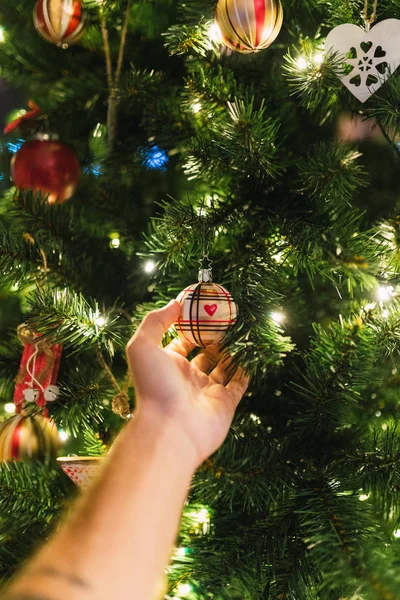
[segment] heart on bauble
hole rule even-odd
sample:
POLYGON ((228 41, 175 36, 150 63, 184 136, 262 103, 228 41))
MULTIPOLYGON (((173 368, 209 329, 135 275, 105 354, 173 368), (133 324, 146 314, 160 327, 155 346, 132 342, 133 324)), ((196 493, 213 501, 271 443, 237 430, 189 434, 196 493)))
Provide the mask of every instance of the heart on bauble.
POLYGON ((362 28, 352 24, 344 24, 337 27, 328 34, 325 44, 325 53, 334 52, 343 57, 343 70, 340 76, 342 82, 356 98, 363 102, 369 99, 387 80, 394 72, 400 64, 400 19, 388 19, 379 23, 367 32, 362 28))

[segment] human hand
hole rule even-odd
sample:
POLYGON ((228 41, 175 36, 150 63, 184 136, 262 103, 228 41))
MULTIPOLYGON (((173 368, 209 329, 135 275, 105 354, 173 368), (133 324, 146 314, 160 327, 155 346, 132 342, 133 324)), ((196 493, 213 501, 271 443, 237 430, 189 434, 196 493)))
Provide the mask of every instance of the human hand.
POLYGON ((137 404, 137 415, 142 418, 161 419, 163 426, 172 426, 178 436, 182 436, 194 451, 197 466, 218 449, 225 439, 231 425, 236 408, 247 388, 249 380, 242 369, 238 368, 229 379, 230 357, 222 356, 216 346, 210 346, 200 352, 191 362, 186 359, 195 346, 189 342, 175 339, 163 349, 160 345, 163 335, 178 318, 180 310, 180 304, 175 300, 163 308, 152 312, 146 316, 127 346, 127 355, 136 390, 137 404))

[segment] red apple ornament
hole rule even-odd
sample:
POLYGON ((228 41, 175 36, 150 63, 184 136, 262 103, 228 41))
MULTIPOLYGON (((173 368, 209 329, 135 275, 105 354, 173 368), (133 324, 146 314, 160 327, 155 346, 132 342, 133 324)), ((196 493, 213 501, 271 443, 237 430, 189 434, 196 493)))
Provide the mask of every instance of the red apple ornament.
POLYGON ((42 136, 24 143, 12 159, 11 168, 13 181, 18 188, 44 192, 48 197, 48 202, 52 204, 65 202, 73 195, 77 187, 80 173, 79 163, 75 154, 71 148, 64 143, 54 139, 49 139, 49 136, 42 136))

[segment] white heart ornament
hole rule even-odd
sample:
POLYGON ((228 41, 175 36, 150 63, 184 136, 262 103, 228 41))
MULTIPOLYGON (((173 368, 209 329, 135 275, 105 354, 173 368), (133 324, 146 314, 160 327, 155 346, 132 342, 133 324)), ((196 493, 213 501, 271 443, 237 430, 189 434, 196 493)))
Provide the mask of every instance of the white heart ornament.
POLYGON ((325 44, 325 53, 332 51, 337 53, 341 56, 345 56, 343 73, 340 77, 341 81, 355 97, 364 102, 373 95, 394 72, 400 64, 400 19, 388 19, 379 23, 367 32, 360 27, 350 24, 344 24, 337 27, 328 34, 325 44))

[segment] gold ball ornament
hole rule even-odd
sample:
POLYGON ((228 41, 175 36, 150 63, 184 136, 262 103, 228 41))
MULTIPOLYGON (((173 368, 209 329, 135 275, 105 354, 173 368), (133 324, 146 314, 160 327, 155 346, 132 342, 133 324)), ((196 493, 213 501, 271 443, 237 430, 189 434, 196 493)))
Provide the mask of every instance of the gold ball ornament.
POLYGON ((61 47, 66 48, 80 39, 84 33, 85 21, 86 19, 81 0, 37 0, 33 13, 34 24, 37 31, 42 38, 61 47))
POLYGON ((55 456, 60 445, 60 440, 57 428, 53 421, 40 415, 28 416, 22 414, 18 414, 3 422, 0 426, 0 461, 20 460, 25 458, 32 459, 43 459, 55 456))
POLYGON ((217 345, 221 344, 231 326, 236 323, 237 313, 237 306, 231 295, 226 289, 212 281, 210 269, 200 269, 199 274, 199 282, 191 285, 183 290, 176 299, 181 304, 181 311, 175 327, 180 338, 203 348, 213 344, 217 345))
POLYGON ((279 33, 283 22, 283 12, 281 0, 219 0, 216 9, 216 21, 220 29, 223 43, 230 49, 243 53, 254 53, 266 48, 275 40, 279 33))

